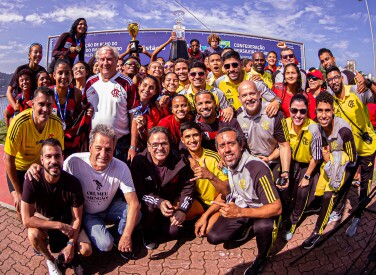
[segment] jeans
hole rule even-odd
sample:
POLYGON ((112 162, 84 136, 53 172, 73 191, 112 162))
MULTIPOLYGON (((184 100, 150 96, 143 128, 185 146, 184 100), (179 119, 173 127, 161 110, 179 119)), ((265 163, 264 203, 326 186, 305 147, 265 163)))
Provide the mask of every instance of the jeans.
POLYGON ((118 223, 117 233, 120 235, 123 233, 126 223, 128 208, 128 203, 121 198, 115 197, 111 204, 105 211, 101 212, 95 214, 83 213, 83 226, 91 242, 101 251, 110 251, 112 248, 114 243, 114 239, 106 227, 106 223, 118 223))

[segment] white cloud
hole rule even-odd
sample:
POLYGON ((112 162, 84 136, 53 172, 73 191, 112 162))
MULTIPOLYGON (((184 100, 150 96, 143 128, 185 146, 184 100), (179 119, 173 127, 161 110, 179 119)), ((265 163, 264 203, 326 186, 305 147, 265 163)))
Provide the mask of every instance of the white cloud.
POLYGON ((343 50, 347 49, 349 45, 349 41, 341 40, 342 41, 337 41, 337 42, 333 44, 333 48, 341 49, 343 50))
POLYGON ((38 14, 34 13, 32 14, 30 14, 25 17, 25 21, 30 22, 35 25, 39 25, 45 23, 45 19, 44 21, 38 14))
POLYGON ((24 17, 22 15, 15 13, 3 13, 1 14, 0 15, 0 23, 9 23, 20 22, 22 21, 24 17))
POLYGON ((336 22, 336 20, 334 16, 332 16, 324 15, 323 18, 322 18, 318 20, 319 24, 325 25, 330 24, 335 24, 336 22))

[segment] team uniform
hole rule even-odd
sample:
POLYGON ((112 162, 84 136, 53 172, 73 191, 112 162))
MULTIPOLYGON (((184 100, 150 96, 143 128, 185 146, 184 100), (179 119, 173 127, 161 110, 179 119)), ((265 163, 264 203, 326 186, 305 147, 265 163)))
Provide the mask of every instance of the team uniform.
POLYGON ((135 192, 135 190, 131 174, 127 165, 114 157, 106 169, 102 171, 98 171, 94 170, 90 162, 90 152, 83 153, 77 153, 73 154, 66 159, 64 163, 64 170, 71 174, 76 176, 80 180, 84 198, 83 226, 91 241, 102 251, 108 251, 108 247, 112 247, 113 242, 113 238, 106 228, 106 222, 119 222, 117 231, 120 236, 123 233, 126 223, 127 218, 128 206, 125 200, 121 198, 115 197, 119 187, 123 194, 135 192))
MULTIPOLYGON (((242 105, 239 99, 238 88, 241 82, 238 84, 233 83, 229 78, 227 75, 223 75, 223 76, 217 79, 214 83, 214 87, 218 88, 222 91, 223 91, 229 103, 233 106, 235 110, 239 109, 242 105)), ((275 98, 275 94, 271 91, 265 83, 261 81, 252 81, 255 83, 257 90, 261 92, 261 96, 267 101, 269 102, 273 100, 275 98)), ((243 81, 250 80, 252 76, 244 71, 244 76, 243 81)))
POLYGON ((290 216, 291 227, 290 231, 294 233, 297 224, 301 217, 306 206, 313 201, 319 174, 314 170, 309 181, 309 186, 301 188, 298 185, 305 175, 311 160, 322 160, 322 143, 321 134, 316 123, 310 119, 307 118, 302 126, 300 133, 296 133, 294 130, 291 118, 287 118, 286 121, 288 127, 290 138, 290 144, 292 151, 292 162, 290 166, 290 185, 289 187, 291 196, 294 201, 293 209, 290 216))
MULTIPOLYGON (((266 113, 266 109, 269 103, 262 101, 262 106, 260 112, 254 116, 249 116, 243 106, 237 111, 237 120, 243 132, 252 156, 260 156, 269 157, 277 147, 278 143, 289 141, 289 134, 286 122, 281 111, 279 111, 275 117, 268 117, 266 113)), ((269 166, 273 173, 275 179, 279 178, 280 170, 280 160, 277 159, 270 162, 269 166)))
MULTIPOLYGON (((40 163, 40 152, 43 140, 50 138, 57 138, 63 147, 64 141, 64 134, 61 121, 58 117, 52 114, 46 124, 41 133, 37 130, 33 121, 33 109, 28 109, 14 117, 7 132, 7 135, 4 150, 7 154, 15 157, 15 163, 19 181, 22 188, 23 180, 23 176, 32 163, 40 163)), ((11 183, 9 178, 7 178, 10 191, 14 191, 13 185, 11 183)))
POLYGON ((263 80, 266 85, 267 85, 269 89, 271 89, 273 85, 272 79, 272 75, 267 71, 266 71, 262 74, 258 73, 252 66, 250 73, 249 73, 251 76, 255 75, 259 75, 263 80))
POLYGON ((17 83, 18 83, 18 75, 22 70, 27 69, 31 71, 32 75, 31 81, 32 87, 31 86, 32 96, 37 86, 37 84, 35 80, 37 74, 41 72, 46 72, 45 68, 39 65, 38 69, 36 70, 32 70, 29 66, 29 64, 25 64, 16 68, 8 85, 9 87, 10 85, 13 89, 12 96, 15 98, 18 94, 22 92, 17 83))
MULTIPOLYGON (((274 84, 277 83, 283 83, 284 81, 284 67, 282 67, 282 68, 274 72, 272 78, 274 84)), ((307 85, 307 80, 306 73, 304 70, 300 69, 301 77, 302 88, 305 92, 307 85)))
MULTIPOLYGON (((371 91, 367 91, 361 94, 357 93, 357 86, 353 85, 353 86, 344 85, 345 93, 344 99, 342 100, 334 96, 334 111, 335 115, 342 118, 350 124, 354 138, 356 149, 358 156, 356 165, 353 170, 353 177, 358 167, 360 166, 360 176, 361 180, 360 187, 359 201, 366 197, 369 193, 371 188, 374 166, 374 162, 376 151, 376 134, 370 121, 367 107, 367 103, 375 103, 375 98, 371 91), (372 140, 371 142, 364 142, 361 136, 361 134, 367 132, 372 140)), ((342 198, 341 196, 335 210, 338 212, 343 205, 347 194, 347 191, 342 198)), ((352 179, 346 182, 344 188, 350 189, 352 179)))
MULTIPOLYGON (((226 98, 226 97, 222 91, 217 88, 211 86, 207 84, 206 85, 205 90, 210 91, 213 95, 214 96, 217 108, 221 110, 228 108, 230 105, 226 98)), ((196 113, 195 100, 195 94, 192 89, 192 86, 190 85, 189 89, 183 90, 178 94, 184 95, 187 99, 190 107, 190 111, 196 113)))
MULTIPOLYGON (((229 170, 229 182, 231 193, 226 197, 227 202, 234 202, 239 208, 258 208, 264 205, 272 203, 279 199, 278 193, 276 189, 273 181, 271 172, 266 164, 258 158, 252 156, 246 151, 244 151, 241 158, 240 162, 234 170, 229 170)), ((266 258, 270 249, 277 235, 277 230, 279 221, 279 217, 261 218, 227 218, 220 216, 208 234, 207 239, 210 244, 218 244, 233 239, 246 229, 251 223, 253 226, 253 230, 256 236, 256 240, 258 249, 258 255, 255 259, 266 258)))
POLYGON ((165 117, 161 120, 158 122, 158 126, 161 126, 169 130, 171 135, 171 145, 174 149, 178 149, 181 138, 180 128, 183 122, 180 122, 176 120, 173 114, 172 114, 165 117))

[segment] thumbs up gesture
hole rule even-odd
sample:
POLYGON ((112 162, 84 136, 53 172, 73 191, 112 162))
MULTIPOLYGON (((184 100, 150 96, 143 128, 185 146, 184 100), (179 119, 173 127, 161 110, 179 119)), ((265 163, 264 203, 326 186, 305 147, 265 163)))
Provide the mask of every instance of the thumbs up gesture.
POLYGON ((365 84, 365 79, 362 74, 361 74, 357 71, 356 70, 355 81, 357 85, 357 92, 359 93, 363 93, 368 90, 368 89, 365 84))
POLYGON ((206 162, 204 158, 203 161, 202 165, 200 165, 198 161, 194 160, 191 158, 189 158, 192 171, 194 172, 194 176, 196 176, 189 181, 194 181, 198 179, 207 179, 212 180, 215 178, 214 174, 207 169, 206 162))

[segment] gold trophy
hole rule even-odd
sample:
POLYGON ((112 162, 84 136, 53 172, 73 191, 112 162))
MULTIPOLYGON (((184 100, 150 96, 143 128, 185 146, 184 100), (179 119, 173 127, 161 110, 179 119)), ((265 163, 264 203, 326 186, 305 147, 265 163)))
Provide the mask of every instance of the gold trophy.
POLYGON ((134 22, 130 22, 132 21, 128 22, 128 26, 127 28, 129 33, 132 38, 132 39, 130 42, 130 53, 139 52, 140 52, 139 45, 139 41, 135 39, 139 31, 140 25, 138 21, 134 22))

